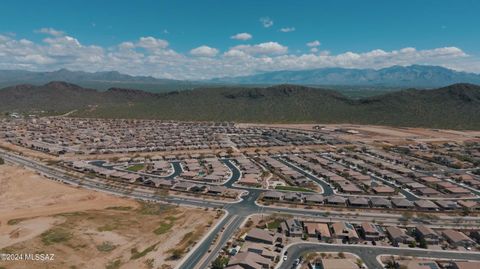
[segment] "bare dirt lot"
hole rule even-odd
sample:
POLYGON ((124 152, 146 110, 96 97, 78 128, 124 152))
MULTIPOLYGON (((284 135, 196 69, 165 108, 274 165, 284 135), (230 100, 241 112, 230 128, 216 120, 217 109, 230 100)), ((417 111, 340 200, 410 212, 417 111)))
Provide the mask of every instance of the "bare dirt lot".
POLYGON ((55 161, 59 160, 59 158, 53 155, 30 149, 16 145, 10 143, 2 140, 0 140, 0 148, 10 151, 25 155, 34 158, 49 161, 55 161))
POLYGON ((474 139, 480 137, 480 132, 466 130, 464 131, 440 129, 419 128, 395 127, 387 126, 367 125, 345 124, 239 124, 240 127, 250 127, 254 126, 265 127, 287 128, 303 130, 313 130, 314 128, 319 126, 334 133, 340 137, 349 141, 356 141, 371 142, 377 140, 387 141, 395 143, 404 142, 408 139, 411 139, 426 142, 459 141, 459 142, 474 139), (358 134, 351 134, 339 132, 335 133, 335 129, 349 130, 358 132, 358 134))
POLYGON ((55 260, 50 262, 28 261, 8 261, 0 262, 0 268, 163 268, 172 268, 194 243, 199 240, 217 218, 217 212, 198 209, 176 207, 168 205, 140 203, 136 201, 87 190, 79 189, 51 181, 23 168, 7 165, 0 165, 0 253, 10 253, 55 254, 55 260))

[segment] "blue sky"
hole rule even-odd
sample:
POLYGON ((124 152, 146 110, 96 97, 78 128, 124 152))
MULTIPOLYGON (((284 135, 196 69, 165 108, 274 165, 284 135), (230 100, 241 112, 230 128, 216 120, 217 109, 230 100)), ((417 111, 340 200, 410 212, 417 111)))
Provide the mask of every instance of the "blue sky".
POLYGON ((432 64, 474 72, 480 72, 479 56, 480 52, 480 1, 429 1, 425 0, 379 1, 308 1, 266 1, 223 1, 219 0, 191 1, 14 1, 3 0, 0 11, 0 69, 52 70, 63 68, 89 71, 116 70, 131 74, 153 75, 159 77, 184 78, 201 78, 249 74, 258 72, 288 69, 306 69, 333 66, 352 68, 378 68, 398 64, 432 64), (239 33, 239 38, 231 38, 239 33))

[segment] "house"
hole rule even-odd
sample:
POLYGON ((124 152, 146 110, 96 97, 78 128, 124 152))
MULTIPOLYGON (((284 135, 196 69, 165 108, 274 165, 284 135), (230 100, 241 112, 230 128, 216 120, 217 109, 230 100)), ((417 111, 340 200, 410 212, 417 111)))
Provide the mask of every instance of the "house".
POLYGON ((452 263, 452 269, 476 269, 480 268, 480 262, 476 261, 456 261, 452 263))
POLYGON ((305 230, 305 232, 311 237, 316 237, 320 240, 328 240, 331 238, 331 234, 329 229, 328 224, 324 223, 308 222, 305 222, 303 223, 305 230))
POLYGON ((251 252, 256 253, 262 256, 263 257, 273 261, 276 255, 275 254, 272 250, 270 245, 268 245, 260 243, 247 243, 249 244, 245 244, 244 248, 245 248, 247 252, 251 252))
POLYGON ((256 228, 252 228, 248 233, 245 238, 246 241, 248 241, 273 245, 274 241, 274 236, 268 231, 262 229, 256 228))
POLYGON ((152 184, 156 187, 158 188, 161 187, 165 187, 170 188, 174 185, 173 184, 172 180, 169 180, 161 178, 148 178, 144 180, 144 184, 148 184, 146 185, 152 184))
POLYGON ((458 202, 452 201, 443 200, 439 200, 434 202, 441 208, 445 210, 455 210, 459 208, 459 207, 457 203, 458 202))
POLYGON ((224 186, 220 186, 212 185, 207 187, 207 194, 218 195, 220 195, 226 192, 227 190, 228 189, 224 186))
POLYGON ((248 269, 267 269, 269 268, 272 261, 256 253, 252 252, 246 252, 242 253, 239 253, 231 258, 229 261, 228 266, 224 268, 235 269, 239 268, 248 269))
POLYGON ((391 195, 395 194, 395 189, 391 187, 387 186, 377 186, 379 187, 375 187, 372 189, 375 194, 382 195, 391 195))
POLYGON ((403 209, 414 208, 414 204, 410 201, 404 198, 395 198, 391 200, 391 201, 394 207, 403 209))
POLYGON ((385 228, 387 229, 386 230, 389 238, 392 243, 392 245, 397 246, 400 244, 409 244, 415 242, 415 239, 410 236, 406 234, 405 230, 399 228, 394 226, 389 226, 385 228))
POLYGON ((357 207, 369 207, 369 200, 363 197, 352 197, 348 198, 348 203, 350 206, 357 207))
POLYGON ((470 247, 475 245, 476 243, 462 232, 456 231, 451 229, 447 229, 442 231, 442 235, 446 238, 449 244, 455 247, 470 247))
POLYGON ((458 205, 464 208, 468 208, 470 210, 478 210, 479 206, 479 205, 477 201, 467 200, 460 200, 456 203, 458 203, 458 205))
POLYGON ((372 207, 381 208, 391 208, 392 206, 391 201, 387 199, 380 197, 372 197, 370 200, 372 207))
POLYGON ((303 222, 304 229, 306 234, 310 237, 318 237, 319 233, 318 235, 317 224, 319 223, 311 222, 303 222))
POLYGON ((450 194, 454 196, 455 197, 471 196, 473 194, 468 189, 461 187, 452 187, 448 188, 445 188, 445 191, 450 194))
POLYGON ((284 195, 283 200, 293 202, 299 202, 303 200, 303 195, 301 193, 295 192, 286 192, 284 195))
POLYGON ((131 173, 126 173, 122 175, 121 176, 122 179, 127 180, 131 183, 134 183, 142 178, 143 177, 137 174, 131 173))
POLYGON ((376 241, 384 237, 385 237, 384 233, 381 229, 381 228, 374 224, 369 222, 364 222, 360 224, 360 229, 362 236, 365 240, 372 241, 376 241))
POLYGON ((322 204, 324 200, 324 197, 322 195, 316 194, 312 194, 310 195, 306 195, 305 198, 304 197, 306 203, 317 204, 322 204))
POLYGON ((194 184, 189 190, 189 191, 194 192, 204 192, 207 188, 207 186, 205 185, 194 184))
POLYGON ((281 200, 284 196, 284 193, 277 191, 268 191, 264 193, 263 198, 265 200, 272 200, 277 201, 281 200))
POLYGON ((318 223, 317 226, 317 233, 318 233, 320 237, 319 239, 326 241, 330 240, 332 237, 328 224, 324 223, 318 223))
POLYGON ((74 169, 80 171, 84 171, 88 170, 89 166, 91 165, 87 163, 82 161, 74 161, 71 165, 74 169))
POLYGON ((439 208, 436 204, 429 200, 417 200, 413 202, 419 209, 426 210, 437 210, 439 208))
POLYGON ((333 196, 328 196, 326 200, 326 203, 332 205, 345 205, 346 201, 346 198, 340 196, 332 195, 333 196))
POLYGON ((258 178, 259 178, 257 174, 243 174, 243 175, 239 181, 237 182, 240 184, 250 186, 258 186, 259 184, 258 178))
POLYGON ((438 178, 432 176, 428 176, 426 177, 422 177, 418 179, 420 181, 424 183, 433 183, 442 182, 442 180, 438 178))
POLYGON ((332 229, 333 229, 334 237, 338 239, 341 239, 346 242, 357 242, 359 241, 359 237, 355 229, 352 224, 345 222, 336 222, 331 225, 332 229))
POLYGON ((429 197, 440 196, 441 194, 440 192, 432 188, 428 187, 424 187, 422 188, 417 188, 416 187, 415 192, 421 196, 429 197))
POLYGON ((181 182, 177 182, 179 183, 175 184, 173 188, 177 190, 184 191, 189 191, 196 186, 198 185, 196 184, 191 182, 187 182, 183 181, 181 182))
POLYGON ((299 236, 299 237, 303 235, 303 229, 302 225, 300 221, 296 219, 287 219, 285 222, 287 229, 286 234, 287 232, 287 236, 295 236, 293 237, 299 236))
POLYGON ((428 244, 438 244, 440 239, 437 233, 432 229, 424 225, 417 225, 415 229, 415 234, 418 239, 423 239, 428 244))
POLYGON ((353 184, 350 183, 346 182, 342 184, 341 182, 339 185, 340 190, 344 193, 353 194, 359 194, 363 192, 360 188, 353 184))

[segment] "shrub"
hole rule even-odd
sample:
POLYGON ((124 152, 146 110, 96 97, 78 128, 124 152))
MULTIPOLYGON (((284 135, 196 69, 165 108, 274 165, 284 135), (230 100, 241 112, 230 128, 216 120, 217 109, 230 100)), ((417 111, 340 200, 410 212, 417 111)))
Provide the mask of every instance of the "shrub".
POLYGON ((46 245, 51 245, 57 243, 65 242, 71 239, 73 235, 69 232, 61 228, 55 228, 47 231, 41 234, 42 242, 46 245))

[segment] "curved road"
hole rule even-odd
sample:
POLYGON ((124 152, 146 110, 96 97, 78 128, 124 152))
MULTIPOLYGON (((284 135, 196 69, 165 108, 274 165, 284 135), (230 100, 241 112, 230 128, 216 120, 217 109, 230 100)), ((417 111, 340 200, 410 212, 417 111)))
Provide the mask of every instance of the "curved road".
MULTIPOLYGON (((314 218, 319 218, 321 214, 325 214, 327 211, 288 208, 284 208, 266 207, 255 204, 257 199, 263 191, 259 189, 249 189, 247 195, 245 195, 241 201, 234 203, 229 203, 222 201, 211 201, 198 199, 169 196, 162 197, 155 194, 155 192, 145 188, 138 188, 134 190, 110 186, 109 184, 99 179, 85 177, 81 179, 71 176, 63 170, 57 169, 36 161, 0 150, 0 155, 2 155, 6 161, 19 164, 42 173, 50 177, 66 183, 91 189, 132 198, 146 200, 198 207, 221 208, 225 209, 229 213, 214 230, 214 231, 204 238, 195 250, 189 253, 179 268, 191 269, 193 265, 202 265, 202 269, 210 263, 216 256, 221 248, 229 239, 244 220, 253 214, 260 213, 286 213, 294 215, 301 215, 314 218), (206 254, 218 233, 220 237, 212 251, 203 259, 205 252, 206 254)), ((361 221, 375 218, 385 223, 397 223, 399 215, 395 214, 367 213, 359 215, 355 215, 347 212, 331 212, 327 215, 322 216, 331 220, 350 220, 361 221)), ((232 175, 225 185, 232 186, 233 183, 240 178, 241 173, 231 160, 226 159, 224 162, 232 171, 232 175)), ((449 222, 455 225, 459 225, 454 222, 455 218, 446 216, 439 219, 445 226, 449 222)), ((295 248, 293 247, 290 255, 295 254, 295 248)), ((467 218, 478 222, 478 218, 467 218)), ((350 247, 348 245, 337 247, 350 247)), ((298 248, 303 250, 303 245, 298 248)), ((458 255, 458 253, 452 255, 458 255)))
MULTIPOLYGON (((169 163, 172 165, 173 169, 173 173, 167 176, 161 176, 153 174, 148 174, 149 177, 153 177, 167 179, 173 179, 181 174, 183 171, 180 161, 173 161, 169 163)), ((93 165, 111 170, 115 169, 113 165, 104 165, 108 162, 100 160, 96 160, 98 161, 94 161, 88 162, 88 163, 93 165)), ((136 172, 128 171, 128 172, 143 175, 147 175, 145 174, 136 172)))
POLYGON ((276 157, 275 159, 294 170, 302 174, 306 177, 320 185, 322 187, 324 196, 330 196, 334 194, 333 188, 325 181, 311 174, 291 163, 281 158, 276 157))
POLYGON ((453 259, 480 260, 480 252, 465 252, 443 251, 438 251, 422 249, 399 248, 387 247, 382 247, 359 245, 338 245, 322 243, 298 243, 290 246, 287 251, 287 261, 285 261, 279 266, 276 268, 285 269, 289 269, 294 268, 293 265, 296 258, 298 258, 304 254, 312 252, 347 252, 352 253, 360 257, 364 262, 368 269, 378 269, 383 268, 376 258, 380 255, 395 255, 404 256, 423 257, 447 259, 453 259))

